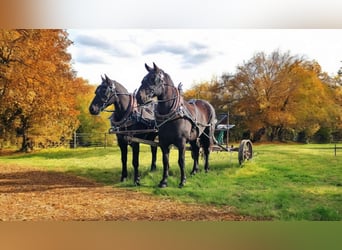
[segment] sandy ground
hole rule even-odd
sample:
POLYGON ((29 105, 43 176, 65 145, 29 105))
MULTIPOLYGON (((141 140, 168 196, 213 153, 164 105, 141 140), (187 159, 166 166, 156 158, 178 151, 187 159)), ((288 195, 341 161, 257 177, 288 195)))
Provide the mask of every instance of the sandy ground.
POLYGON ((254 220, 251 218, 237 215, 232 207, 224 207, 220 208, 195 204, 188 204, 152 196, 150 195, 124 189, 101 185, 87 179, 58 172, 50 172, 33 169, 21 168, 15 165, 2 165, 0 167, 0 221, 114 221, 220 221, 243 220, 254 220))

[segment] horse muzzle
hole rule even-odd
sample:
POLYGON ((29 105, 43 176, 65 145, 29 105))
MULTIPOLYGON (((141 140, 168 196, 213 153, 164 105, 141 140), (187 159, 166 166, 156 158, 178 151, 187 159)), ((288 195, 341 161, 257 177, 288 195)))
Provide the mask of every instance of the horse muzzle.
POLYGON ((98 115, 100 112, 101 111, 99 107, 95 105, 91 105, 89 108, 89 111, 91 115, 98 115))

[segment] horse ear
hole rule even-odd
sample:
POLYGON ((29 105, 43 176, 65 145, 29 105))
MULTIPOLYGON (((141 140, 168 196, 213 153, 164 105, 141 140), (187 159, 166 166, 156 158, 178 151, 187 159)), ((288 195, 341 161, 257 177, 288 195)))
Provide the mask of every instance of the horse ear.
POLYGON ((105 81, 105 79, 101 74, 101 80, 104 81, 105 81))
POLYGON ((110 79, 105 73, 105 79, 106 81, 110 81, 110 79))
POLYGON ((150 72, 154 69, 152 68, 145 63, 145 67, 148 72, 150 72))
POLYGON ((157 65, 153 62, 153 66, 155 71, 160 71, 160 70, 157 65))

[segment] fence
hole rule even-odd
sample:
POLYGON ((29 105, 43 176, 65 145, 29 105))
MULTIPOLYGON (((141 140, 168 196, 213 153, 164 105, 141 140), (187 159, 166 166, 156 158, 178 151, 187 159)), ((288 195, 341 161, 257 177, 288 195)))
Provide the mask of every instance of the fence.
POLYGON ((107 147, 116 145, 117 142, 115 134, 103 133, 78 133, 74 132, 73 138, 70 144, 71 149, 72 148, 83 147, 102 147, 106 148, 107 147))
POLYGON ((340 141, 336 141, 332 142, 331 144, 328 144, 333 146, 331 147, 325 147, 317 148, 315 149, 322 150, 329 150, 330 152, 333 151, 333 155, 336 157, 337 156, 337 152, 342 149, 341 144, 342 142, 340 141))
POLYGON ((334 150, 334 155, 336 158, 337 154, 337 150, 341 150, 342 148, 342 147, 339 147, 336 141, 333 148, 334 150))

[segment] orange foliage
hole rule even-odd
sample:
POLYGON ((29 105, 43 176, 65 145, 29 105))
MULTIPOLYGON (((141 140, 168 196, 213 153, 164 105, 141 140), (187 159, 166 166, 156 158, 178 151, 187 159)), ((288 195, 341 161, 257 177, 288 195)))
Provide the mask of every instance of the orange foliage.
POLYGON ((71 43, 66 32, 62 30, 0 30, 0 98, 1 102, 0 113, 1 118, 0 127, 2 131, 0 135, 4 138, 8 135, 16 134, 23 137, 23 150, 28 136, 37 135, 41 135, 48 136, 50 140, 58 141, 62 138, 69 138, 73 130, 77 128, 79 124, 77 117, 79 113, 76 107, 76 95, 82 91, 82 86, 86 83, 81 79, 77 79, 72 70, 70 61, 71 57, 66 50, 71 43))
POLYGON ((217 82, 199 84, 185 94, 194 97, 199 96, 211 102, 218 111, 228 110, 238 118, 234 122, 238 122, 237 126, 242 126, 253 135, 262 129, 270 140, 282 139, 285 131, 305 131, 309 137, 321 127, 337 127, 341 126, 342 103, 341 98, 341 86, 336 85, 332 90, 332 80, 326 73, 322 73, 320 65, 315 61, 306 61, 302 58, 277 51, 267 55, 261 51, 248 61, 238 66, 235 75, 224 74, 217 82), (205 95, 201 95, 202 91, 205 95))

